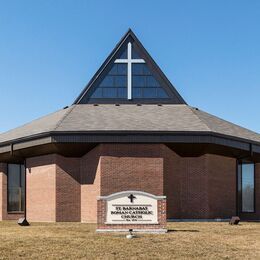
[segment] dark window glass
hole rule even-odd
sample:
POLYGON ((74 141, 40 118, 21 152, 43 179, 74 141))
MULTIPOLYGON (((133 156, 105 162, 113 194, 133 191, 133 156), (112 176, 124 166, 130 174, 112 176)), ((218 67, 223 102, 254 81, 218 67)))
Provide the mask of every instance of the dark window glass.
POLYGON ((142 98, 142 88, 133 88, 133 92, 132 95, 133 93, 133 98, 142 98))
POLYGON ((152 75, 151 71, 150 70, 146 64, 143 64, 143 74, 146 75, 152 75))
POLYGON ((25 187, 25 170, 24 165, 13 164, 9 164, 8 167, 8 180, 7 178, 8 183, 7 188, 8 186, 8 211, 13 211, 20 212, 24 211, 24 207, 25 187))
POLYGON ((121 54, 118 59, 127 59, 127 47, 121 54))
POLYGON ((108 73, 110 75, 116 75, 117 73, 117 64, 114 64, 108 73))
POLYGON ((132 84, 133 88, 138 87, 145 87, 145 77, 141 76, 133 76, 132 80, 132 84))
POLYGON ((157 97, 160 98, 167 98, 168 96, 164 89, 160 88, 158 88, 157 91, 157 97))
POLYGON ((118 76, 116 77, 115 78, 115 86, 118 87, 127 87, 127 77, 125 76, 118 76))
POLYGON ((242 211, 245 212, 254 212, 254 164, 243 164, 242 167, 242 211))
POLYGON ((143 75, 143 74, 144 68, 143 70, 144 64, 140 63, 136 63, 135 65, 135 62, 132 66, 132 74, 135 75, 143 75))
POLYGON ((152 76, 147 76, 146 78, 147 82, 147 86, 150 87, 159 87, 159 84, 157 80, 152 76))
POLYGON ((117 96, 117 88, 104 88, 103 91, 103 98, 116 98, 117 96))
POLYGON ((127 98, 127 89, 125 88, 118 88, 118 98, 127 98))
POLYGON ((243 212, 253 212, 255 211, 254 204, 254 194, 255 190, 254 178, 255 180, 254 173, 254 164, 252 163, 241 163, 240 165, 239 163, 238 176, 238 192, 240 200, 240 211, 243 212))
POLYGON ((92 95, 92 98, 102 98, 102 88, 97 88, 92 95))
POLYGON ((141 58, 137 51, 133 48, 132 51, 132 59, 141 59, 141 58))
POLYGON ((143 91, 143 97, 146 98, 155 98, 157 97, 157 93, 156 88, 144 88, 143 91))
POLYGON ((120 75, 127 75, 127 64, 117 64, 117 74, 120 75))
POLYGON ((114 83, 114 77, 112 76, 106 76, 100 84, 100 87, 113 87, 114 83))
POLYGON ((95 90, 90 97, 93 98, 99 99, 108 98, 127 98, 126 93, 125 95, 126 91, 120 90, 118 89, 121 88, 127 88, 127 65, 125 64, 114 64, 112 68, 110 70, 107 76, 104 77, 104 78, 99 85, 97 85, 95 90))
MULTIPOLYGON (((156 99, 156 98, 160 99, 169 98, 168 94, 166 92, 152 73, 146 63, 132 63, 132 93, 133 98, 144 99, 156 99)), ((89 98, 102 99, 127 98, 127 64, 121 63, 114 63, 110 69, 108 73, 99 84, 95 86, 95 91, 89 94, 89 98)), ((132 58, 136 59, 140 58, 137 52, 133 48, 132 53, 132 58)), ((119 58, 126 58, 126 54, 127 50, 125 49, 119 56, 119 58)))
POLYGON ((142 64, 138 63, 132 65, 132 71, 133 75, 132 80, 133 94, 133 98, 169 98, 169 97, 165 90, 161 87, 159 83, 152 74, 150 70, 147 65, 148 64, 142 64), (136 88, 142 88, 144 89, 133 90, 136 88))

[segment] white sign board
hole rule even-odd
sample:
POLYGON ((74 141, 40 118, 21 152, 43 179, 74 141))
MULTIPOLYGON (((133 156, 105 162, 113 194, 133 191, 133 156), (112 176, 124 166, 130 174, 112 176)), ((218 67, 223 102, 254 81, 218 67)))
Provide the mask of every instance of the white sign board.
POLYGON ((105 224, 158 224, 158 200, 164 197, 159 197, 148 193, 137 191, 126 191, 124 192, 116 193, 106 197, 100 197, 107 201, 106 216, 106 220, 105 224))

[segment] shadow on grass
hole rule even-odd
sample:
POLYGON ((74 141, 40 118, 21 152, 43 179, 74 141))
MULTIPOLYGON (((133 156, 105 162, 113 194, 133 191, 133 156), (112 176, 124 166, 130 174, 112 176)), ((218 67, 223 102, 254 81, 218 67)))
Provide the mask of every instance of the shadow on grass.
POLYGON ((200 232, 197 230, 183 230, 177 229, 179 230, 175 229, 168 229, 168 233, 173 232, 193 232, 191 233, 196 232, 200 232))

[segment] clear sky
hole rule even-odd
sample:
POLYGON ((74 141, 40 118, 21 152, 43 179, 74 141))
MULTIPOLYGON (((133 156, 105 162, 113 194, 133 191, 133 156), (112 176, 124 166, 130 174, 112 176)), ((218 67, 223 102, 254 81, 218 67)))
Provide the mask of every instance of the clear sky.
POLYGON ((13 0, 0 0, 0 133, 71 104, 129 27, 133 30, 151 55, 188 104, 260 133, 260 0, 254 0, 168 0, 133 0, 129 1, 119 0, 13 0))

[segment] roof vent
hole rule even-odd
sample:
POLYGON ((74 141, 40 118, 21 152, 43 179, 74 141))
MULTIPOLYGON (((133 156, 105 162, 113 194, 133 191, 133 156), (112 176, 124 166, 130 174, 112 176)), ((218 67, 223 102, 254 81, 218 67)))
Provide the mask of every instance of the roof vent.
POLYGON ((66 106, 64 107, 62 108, 65 109, 66 109, 70 106, 66 106))

